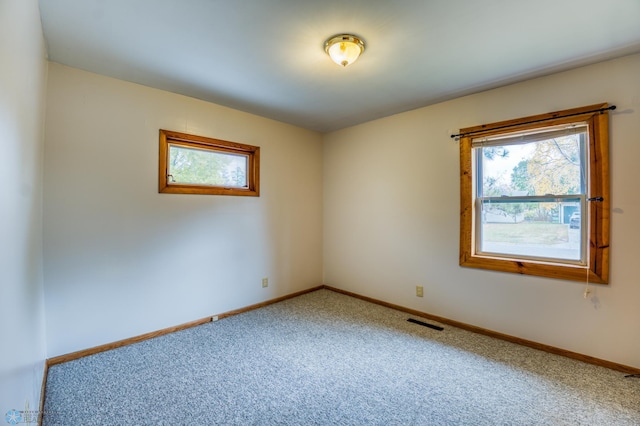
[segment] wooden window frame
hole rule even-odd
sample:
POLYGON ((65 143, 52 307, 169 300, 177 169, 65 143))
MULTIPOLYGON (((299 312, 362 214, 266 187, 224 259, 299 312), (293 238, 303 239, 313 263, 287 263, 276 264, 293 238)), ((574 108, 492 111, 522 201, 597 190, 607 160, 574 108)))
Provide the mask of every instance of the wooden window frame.
POLYGON ((229 195, 236 196, 259 196, 260 147, 221 140, 161 129, 159 140, 159 193, 188 194, 229 195), (169 178, 169 147, 172 143, 187 147, 223 153, 244 155, 248 156, 247 175, 248 187, 244 188, 177 183, 171 182, 169 178))
POLYGON ((609 284, 609 275, 610 197, 608 115, 608 104, 597 104, 588 106, 461 129, 460 146, 460 243, 459 262, 460 266, 560 279, 603 284, 609 284), (587 186, 587 197, 603 197, 602 201, 588 201, 586 211, 590 214, 584 223, 588 224, 586 247, 587 253, 587 266, 554 263, 521 259, 511 255, 499 256, 475 255, 474 250, 475 227, 474 191, 475 177, 472 162, 472 139, 528 130, 544 128, 576 122, 586 122, 588 126, 588 137, 587 160, 589 170, 587 186))

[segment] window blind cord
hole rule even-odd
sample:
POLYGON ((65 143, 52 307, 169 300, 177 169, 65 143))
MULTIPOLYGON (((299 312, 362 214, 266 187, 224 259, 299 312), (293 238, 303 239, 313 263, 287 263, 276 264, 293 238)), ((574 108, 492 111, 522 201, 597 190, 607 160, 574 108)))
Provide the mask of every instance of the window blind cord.
POLYGON ((584 299, 589 299, 590 297, 591 292, 589 278, 589 270, 590 272, 589 265, 589 261, 587 261, 586 274, 586 284, 585 289, 583 295, 584 299))

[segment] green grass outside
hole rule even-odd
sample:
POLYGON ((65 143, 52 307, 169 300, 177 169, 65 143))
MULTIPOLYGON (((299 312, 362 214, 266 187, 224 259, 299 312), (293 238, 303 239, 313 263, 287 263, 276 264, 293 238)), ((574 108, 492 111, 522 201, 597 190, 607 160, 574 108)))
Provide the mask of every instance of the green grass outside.
POLYGON ((483 238, 485 242, 506 243, 519 243, 550 244, 565 243, 569 241, 569 230, 567 224, 558 224, 539 222, 523 222, 519 223, 492 223, 483 225, 483 238))

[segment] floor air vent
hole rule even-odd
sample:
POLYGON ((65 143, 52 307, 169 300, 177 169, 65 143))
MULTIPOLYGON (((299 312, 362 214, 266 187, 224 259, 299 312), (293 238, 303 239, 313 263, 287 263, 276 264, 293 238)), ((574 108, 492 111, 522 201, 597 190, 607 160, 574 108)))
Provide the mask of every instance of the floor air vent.
POLYGON ((421 321, 414 319, 410 318, 406 321, 413 323, 428 327, 436 330, 440 331, 444 330, 444 328, 436 325, 431 324, 421 321))

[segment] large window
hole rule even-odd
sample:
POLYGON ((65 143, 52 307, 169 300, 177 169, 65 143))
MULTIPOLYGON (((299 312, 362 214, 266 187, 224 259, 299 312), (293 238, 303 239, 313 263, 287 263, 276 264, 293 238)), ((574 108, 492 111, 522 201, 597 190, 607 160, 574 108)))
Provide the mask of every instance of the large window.
POLYGON ((164 130, 160 130, 159 187, 159 193, 178 193, 259 196, 259 147, 164 130))
POLYGON ((609 227, 608 112, 606 104, 580 108, 469 128, 461 129, 461 200, 460 265, 516 273, 600 283, 608 283, 609 227))

